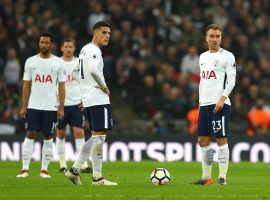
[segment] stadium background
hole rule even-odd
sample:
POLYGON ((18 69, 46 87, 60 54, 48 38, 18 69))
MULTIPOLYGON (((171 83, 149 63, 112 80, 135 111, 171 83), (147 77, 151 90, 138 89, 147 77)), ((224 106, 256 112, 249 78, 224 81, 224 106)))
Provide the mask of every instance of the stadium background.
MULTIPOLYGON (((37 53, 37 43, 40 32, 49 30, 55 37, 53 53, 60 56, 60 42, 67 37, 76 38, 78 50, 91 39, 91 27, 97 20, 107 20, 112 26, 110 45, 102 50, 105 64, 105 75, 112 92, 111 98, 114 111, 115 128, 107 139, 109 147, 115 143, 116 148, 111 155, 121 160, 127 159, 125 152, 130 152, 130 159, 134 161, 135 151, 130 145, 133 141, 136 148, 142 148, 142 158, 148 158, 157 160, 164 155, 164 161, 170 161, 171 157, 166 157, 169 152, 167 142, 175 144, 170 149, 175 160, 185 160, 184 156, 191 149, 185 149, 185 144, 190 142, 192 147, 192 160, 197 160, 196 151, 196 135, 194 135, 194 114, 188 119, 189 111, 197 107, 198 97, 198 55, 207 49, 204 40, 204 28, 211 23, 217 23, 223 28, 223 40, 222 47, 234 53, 237 64, 237 82, 231 98, 232 104, 231 129, 232 134, 230 147, 232 151, 240 147, 240 158, 245 160, 270 162, 269 114, 270 110, 270 18, 269 14, 270 4, 269 0, 237 0, 233 1, 225 0, 146 0, 83 0, 79 1, 63 0, 42 0, 38 1, 30 0, 0 0, 0 153, 0 160, 20 160, 20 143, 25 135, 23 122, 18 116, 20 105, 21 82, 24 63, 27 58, 37 53), (267 117, 250 117, 249 113, 260 110, 264 111, 267 117), (164 152, 151 158, 147 152, 149 147, 154 152, 164 152), (261 123, 264 128, 255 127, 257 123, 261 123), (259 122, 253 119, 264 119, 259 122)), ((72 141, 72 136, 67 139, 72 141)), ((70 151, 74 151, 71 145, 70 151)))

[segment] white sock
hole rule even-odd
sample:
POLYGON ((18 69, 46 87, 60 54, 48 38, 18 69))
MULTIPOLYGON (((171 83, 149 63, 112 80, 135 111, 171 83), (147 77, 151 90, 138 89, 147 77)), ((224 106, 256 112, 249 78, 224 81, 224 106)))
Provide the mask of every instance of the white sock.
POLYGON ((89 158, 93 143, 94 139, 94 137, 92 137, 88 139, 84 144, 85 145, 83 145, 78 157, 72 167, 77 169, 77 170, 81 169, 82 166, 87 160, 89 158))
POLYGON ((209 146, 205 147, 201 147, 202 163, 202 173, 203 171, 202 179, 205 180, 211 179, 212 165, 214 153, 214 151, 211 146, 210 144, 209 146))
MULTIPOLYGON (((85 139, 83 138, 75 138, 76 153, 77 151, 78 155, 80 153, 83 146, 85 142, 85 139)), ((86 163, 85 161, 81 167, 82 168, 84 169, 88 167, 88 165, 87 160, 86 163)))
POLYGON ((224 144, 226 145, 218 146, 218 154, 219 170, 219 178, 222 177, 220 178, 225 178, 226 180, 227 169, 228 171, 229 159, 229 153, 230 155, 229 151, 228 144, 224 144))
POLYGON ((31 158, 34 148, 34 139, 25 138, 24 143, 23 141, 22 157, 22 165, 23 163, 22 169, 25 170, 29 170, 29 166, 30 164, 31 158))
POLYGON ((93 172, 93 178, 96 179, 101 178, 102 176, 102 171, 103 153, 103 146, 106 136, 96 136, 94 141, 93 143, 93 147, 91 153, 92 162, 93 172))
POLYGON ((65 158, 65 139, 61 139, 57 137, 56 138, 56 146, 59 158, 60 168, 67 168, 67 166, 65 158))
POLYGON ((47 172, 48 166, 49 164, 52 159, 53 155, 53 139, 48 139, 50 140, 44 140, 44 143, 42 149, 42 165, 41 170, 46 170, 47 172))

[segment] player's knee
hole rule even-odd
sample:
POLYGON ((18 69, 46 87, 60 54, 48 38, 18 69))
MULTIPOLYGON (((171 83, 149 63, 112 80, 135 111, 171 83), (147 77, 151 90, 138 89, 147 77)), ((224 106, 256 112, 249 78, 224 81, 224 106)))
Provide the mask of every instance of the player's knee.
POLYGON ((72 131, 74 132, 74 137, 78 139, 84 138, 84 133, 83 129, 80 129, 76 131, 72 131))
POLYGON ((57 137, 60 139, 64 139, 66 135, 65 130, 66 129, 57 129, 57 133, 56 131, 57 135, 57 137))
POLYGON ((198 141, 200 147, 205 147, 210 145, 211 144, 211 140, 207 138, 199 138, 198 141))
POLYGON ((218 146, 222 146, 226 144, 227 144, 227 137, 219 137, 221 138, 217 138, 217 144, 218 146))
POLYGON ((37 134, 35 131, 28 131, 26 135, 27 138, 30 139, 35 139, 35 138, 37 134))

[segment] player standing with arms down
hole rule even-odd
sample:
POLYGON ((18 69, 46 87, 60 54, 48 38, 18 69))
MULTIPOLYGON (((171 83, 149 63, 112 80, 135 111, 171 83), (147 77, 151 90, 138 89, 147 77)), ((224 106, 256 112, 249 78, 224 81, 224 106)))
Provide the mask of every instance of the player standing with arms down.
POLYGON ((236 78, 236 67, 234 54, 220 47, 222 34, 221 29, 217 24, 211 24, 206 29, 206 40, 209 50, 201 54, 199 59, 200 73, 199 98, 200 112, 199 110, 198 133, 198 142, 201 148, 202 162, 202 171, 203 173, 202 178, 194 183, 196 185, 209 185, 213 184, 211 176, 212 166, 214 151, 211 146, 211 138, 216 137, 218 148, 218 154, 219 172, 218 183, 221 185, 227 185, 226 177, 229 161, 229 151, 227 139, 228 135, 229 120, 231 111, 231 105, 230 100, 228 97, 234 87, 236 78))
POLYGON ((79 57, 79 76, 78 78, 82 96, 82 101, 87 113, 92 136, 83 146, 78 158, 71 169, 65 174, 74 184, 81 184, 79 173, 82 164, 86 161, 91 153, 93 172, 92 185, 117 185, 117 183, 109 181, 102 176, 103 148, 107 130, 111 130, 113 124, 111 107, 109 98, 110 92, 106 85, 103 73, 103 69, 104 65, 100 48, 103 46, 107 46, 109 41, 111 31, 110 29, 110 25, 103 21, 99 21, 93 27, 93 34, 92 42, 86 45, 81 49, 79 57))
MULTIPOLYGON (((81 103, 81 98, 79 85, 72 76, 72 72, 75 66, 78 61, 78 58, 74 57, 75 47, 75 39, 65 39, 61 45, 61 50, 63 54, 61 58, 63 61, 67 77, 65 87, 66 94, 65 95, 64 118, 58 122, 57 129, 56 145, 59 157, 60 167, 60 172, 67 172, 67 166, 65 158, 65 147, 66 125, 68 124, 72 127, 72 131, 74 135, 75 139, 75 145, 77 153, 81 152, 82 147, 85 142, 84 135, 84 118, 83 114, 80 110, 79 106, 81 103)), ((91 172, 92 170, 88 165, 86 160, 81 169, 82 172, 91 172)))
POLYGON ((25 65, 23 79, 22 102, 22 106, 20 112, 21 117, 25 118, 26 123, 25 124, 27 131, 22 150, 22 169, 17 178, 23 178, 27 177, 31 158, 34 148, 34 140, 38 132, 41 131, 44 137, 44 143, 42 149, 42 163, 40 177, 45 178, 50 178, 47 169, 50 162, 53 156, 53 136, 55 132, 57 123, 57 119, 62 119, 64 115, 65 83, 66 79, 66 74, 61 59, 51 54, 51 48, 53 41, 53 36, 49 33, 44 33, 40 34, 39 43, 39 54, 33 56, 27 59, 25 65), (58 87, 59 101, 59 105, 58 107, 57 94, 57 89, 58 87))

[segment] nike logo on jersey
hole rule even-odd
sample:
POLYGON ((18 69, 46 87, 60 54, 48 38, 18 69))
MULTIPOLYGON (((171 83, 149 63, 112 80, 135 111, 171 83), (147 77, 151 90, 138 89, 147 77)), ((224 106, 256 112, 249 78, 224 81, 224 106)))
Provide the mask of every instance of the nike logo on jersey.
POLYGON ((202 78, 205 79, 209 79, 214 78, 212 79, 217 79, 216 74, 214 70, 209 70, 211 71, 202 71, 202 78))
POLYGON ((47 83, 48 82, 52 83, 53 82, 52 79, 51 75, 36 75, 35 80, 34 78, 34 82, 47 83))
POLYGON ((201 66, 205 64, 206 63, 202 63, 200 64, 201 66))

